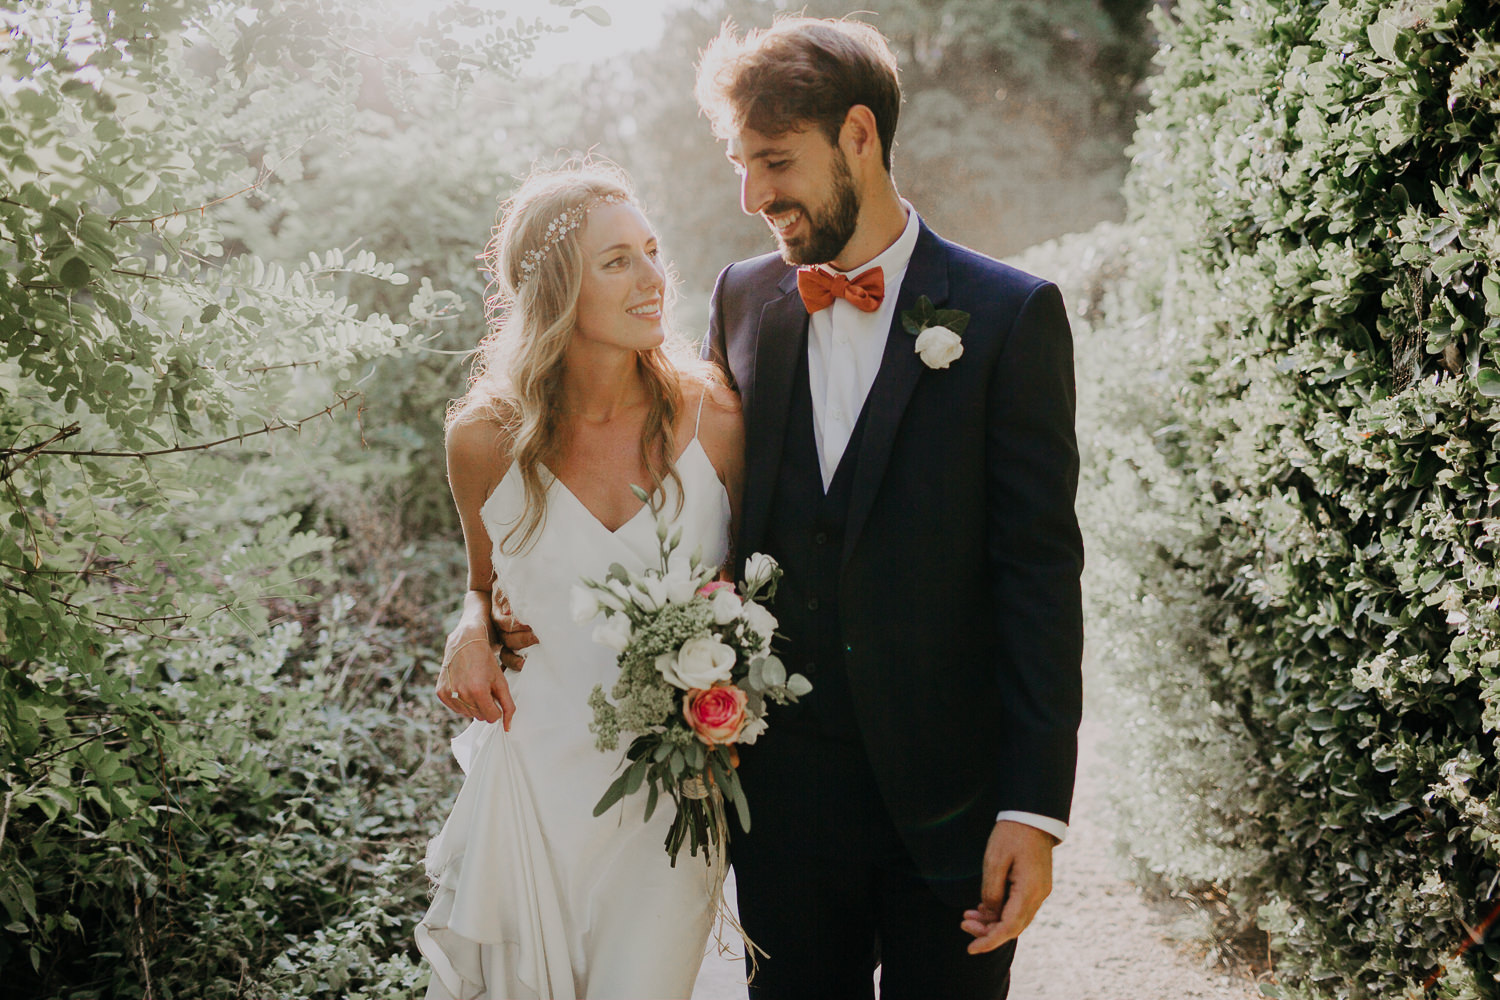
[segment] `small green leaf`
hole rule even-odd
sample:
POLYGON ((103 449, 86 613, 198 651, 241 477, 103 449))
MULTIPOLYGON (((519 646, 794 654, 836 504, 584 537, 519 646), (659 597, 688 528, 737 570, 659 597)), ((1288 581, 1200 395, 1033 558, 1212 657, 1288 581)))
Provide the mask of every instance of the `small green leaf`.
POLYGON ((659 786, 655 782, 651 782, 648 787, 647 799, 644 817, 644 821, 649 822, 657 805, 659 796, 659 786))
POLYGON ((625 776, 627 780, 624 789, 624 795, 634 794, 641 787, 650 764, 650 760, 642 759, 633 764, 625 776))
POLYGON ((1475 381, 1477 388, 1482 395, 1491 398, 1500 397, 1500 373, 1493 369, 1480 369, 1475 381))
POLYGON ((73 256, 63 263, 58 272, 58 279, 67 288, 73 290, 82 288, 90 283, 92 271, 88 264, 81 257, 73 256))
POLYGON ((1400 31, 1395 25, 1382 21, 1369 25, 1368 33, 1372 47, 1383 58, 1392 62, 1399 61, 1396 51, 1396 42, 1400 35, 1400 31))
POLYGON ((593 815, 597 817, 602 815, 626 794, 626 787, 634 767, 632 767, 616 779, 609 787, 594 808, 593 815))
POLYGON ((592 5, 574 9, 570 16, 586 16, 600 26, 607 27, 611 24, 611 18, 607 11, 597 5, 592 5))
POLYGON ((1476 256, 1471 250, 1445 256, 1433 263, 1432 268, 1434 275, 1440 279, 1444 279, 1460 268, 1473 262, 1476 256))

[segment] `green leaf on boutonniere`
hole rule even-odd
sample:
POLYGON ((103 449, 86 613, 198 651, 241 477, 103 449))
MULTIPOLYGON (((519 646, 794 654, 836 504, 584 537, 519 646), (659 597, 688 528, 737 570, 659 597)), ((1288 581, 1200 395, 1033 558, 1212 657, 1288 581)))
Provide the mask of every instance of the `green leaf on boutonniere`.
POLYGON ((970 317, 966 311, 951 309, 938 309, 926 295, 919 297, 915 307, 900 314, 903 327, 912 336, 920 335, 924 330, 934 327, 944 327, 961 336, 966 330, 970 317))
POLYGON ((901 318, 904 329, 913 336, 919 335, 922 330, 935 325, 939 325, 937 321, 937 311, 930 299, 924 295, 919 297, 915 307, 902 313, 901 318))
POLYGON ((933 325, 945 327, 960 335, 964 333, 969 322, 970 317, 968 313, 961 310, 947 309, 936 310, 936 321, 933 325))

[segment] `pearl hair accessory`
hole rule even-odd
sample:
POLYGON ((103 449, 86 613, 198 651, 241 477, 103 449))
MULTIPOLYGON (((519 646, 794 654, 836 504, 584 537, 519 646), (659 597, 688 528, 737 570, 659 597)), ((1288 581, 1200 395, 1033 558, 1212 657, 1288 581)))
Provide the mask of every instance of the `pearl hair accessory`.
POLYGON ((524 252, 518 264, 521 284, 529 280, 550 253, 567 234, 580 226, 591 209, 602 203, 617 204, 626 203, 630 200, 623 195, 609 194, 592 199, 561 213, 548 224, 541 246, 524 252))

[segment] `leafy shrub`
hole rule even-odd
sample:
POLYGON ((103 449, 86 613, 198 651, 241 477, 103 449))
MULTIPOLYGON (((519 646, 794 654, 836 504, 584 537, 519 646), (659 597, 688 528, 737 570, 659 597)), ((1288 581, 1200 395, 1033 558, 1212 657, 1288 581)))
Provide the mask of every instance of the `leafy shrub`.
POLYGON ((1084 506, 1101 523, 1093 572, 1118 694, 1128 847, 1148 867, 1179 887, 1226 886, 1240 913, 1270 934, 1278 996, 1499 996, 1500 939, 1463 944, 1500 906, 1500 664, 1496 430, 1500 425, 1500 219, 1494 209, 1500 185, 1500 31, 1493 4, 1460 0, 1253 0, 1233 4, 1186 0, 1158 20, 1165 39, 1150 113, 1140 122, 1129 186, 1131 225, 1051 252, 1076 258, 1092 249, 1114 259, 1115 275, 1102 274, 1079 352, 1117 361, 1086 376, 1084 444, 1093 449, 1084 506))
POLYGON ((374 252, 326 239, 292 256, 246 252, 231 205, 261 198, 275 169, 297 170, 286 154, 313 135, 352 136, 368 118, 358 104, 366 75, 411 83, 413 58, 438 66, 449 86, 472 82, 474 66, 508 67, 540 29, 495 29, 497 17, 466 7, 409 27, 410 50, 389 52, 389 10, 336 0, 220 5, 198 0, 121 7, 38 0, 0 10, 0 515, 0 964, 8 992, 29 996, 242 996, 252 983, 288 985, 333 945, 385 937, 379 953, 353 951, 318 990, 392 989, 411 978, 410 932, 390 929, 419 909, 426 886, 411 862, 447 786, 445 740, 406 694, 414 677, 424 686, 441 631, 431 612, 431 575, 454 568, 414 542, 371 557, 367 546, 334 548, 334 534, 365 527, 383 545, 398 539, 389 510, 355 525, 356 507, 316 504, 318 418, 356 405, 366 367, 430 339, 441 290, 371 294, 367 288, 405 289, 407 276, 374 252))

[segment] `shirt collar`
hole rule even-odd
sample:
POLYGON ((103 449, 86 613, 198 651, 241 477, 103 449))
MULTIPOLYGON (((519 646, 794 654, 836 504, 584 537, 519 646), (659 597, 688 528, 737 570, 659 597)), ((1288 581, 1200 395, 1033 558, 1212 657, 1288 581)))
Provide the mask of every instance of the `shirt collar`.
POLYGON ((902 198, 901 203, 907 214, 906 226, 894 242, 874 258, 849 272, 841 272, 829 264, 817 265, 832 274, 857 274, 878 266, 882 268, 888 285, 895 276, 904 273, 913 254, 919 233, 920 219, 914 208, 906 199, 902 198))

